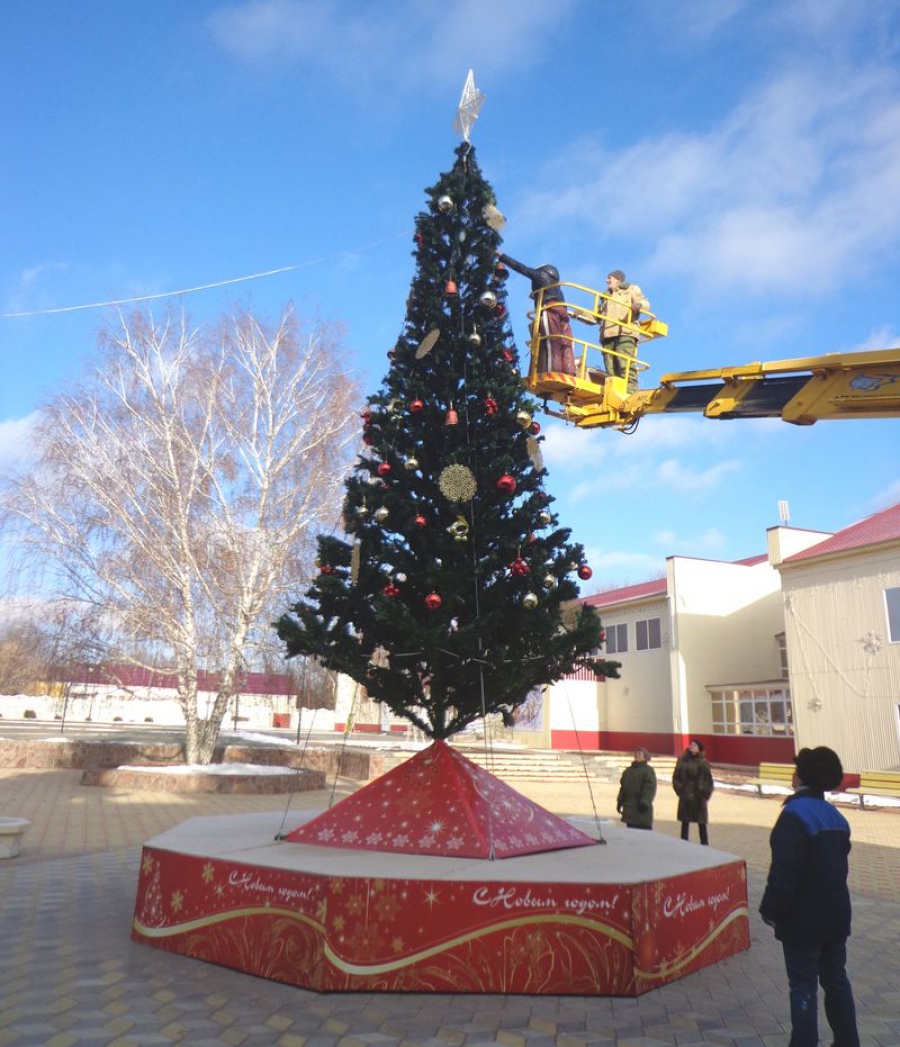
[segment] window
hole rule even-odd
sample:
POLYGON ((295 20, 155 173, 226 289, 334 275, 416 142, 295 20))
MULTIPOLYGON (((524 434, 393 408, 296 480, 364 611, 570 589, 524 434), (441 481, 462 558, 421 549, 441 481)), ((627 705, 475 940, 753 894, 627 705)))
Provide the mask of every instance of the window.
POLYGON ((884 593, 887 619, 889 642, 900 642, 900 587, 885 589, 884 593))
POLYGON ((646 620, 640 620, 636 622, 636 650, 660 649, 661 645, 661 623, 659 617, 646 620))
POLYGON ((628 648, 627 635, 627 625, 623 623, 618 625, 611 626, 606 629, 606 653, 609 654, 627 652, 628 648))
POLYGON ((711 690, 713 733, 720 735, 774 736, 793 736, 792 709, 789 689, 785 686, 732 689, 728 688, 711 690))
POLYGON ((789 670, 786 639, 786 633, 780 633, 776 635, 775 639, 778 646, 781 671, 781 677, 784 679, 789 679, 789 670))

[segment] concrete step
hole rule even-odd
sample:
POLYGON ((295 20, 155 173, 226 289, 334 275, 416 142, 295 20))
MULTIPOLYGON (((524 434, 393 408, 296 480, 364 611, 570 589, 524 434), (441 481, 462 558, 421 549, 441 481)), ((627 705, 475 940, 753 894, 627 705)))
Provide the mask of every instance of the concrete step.
MULTIPOLYGON (((521 749, 513 750, 505 748, 485 751, 484 746, 453 743, 456 748, 471 761, 503 780, 514 781, 583 781, 587 779, 604 782, 618 783, 624 769, 631 764, 633 758, 630 753, 580 753, 568 751, 521 749)), ((675 763, 675 757, 652 757, 652 764, 659 777, 671 778, 675 763)), ((410 752, 385 754, 384 770, 392 769, 410 757, 410 752)))

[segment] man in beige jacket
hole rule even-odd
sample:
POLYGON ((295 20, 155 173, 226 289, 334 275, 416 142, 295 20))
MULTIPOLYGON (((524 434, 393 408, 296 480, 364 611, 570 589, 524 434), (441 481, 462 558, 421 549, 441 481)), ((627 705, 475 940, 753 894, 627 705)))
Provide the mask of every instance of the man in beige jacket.
POLYGON ((649 310, 649 302, 638 285, 627 282, 623 270, 614 270, 607 275, 608 297, 602 299, 601 310, 605 318, 601 322, 601 343, 605 367, 608 374, 624 377, 628 369, 628 391, 633 392, 637 387, 637 370, 629 364, 628 358, 635 358, 637 351, 637 332, 621 324, 636 325, 641 311, 649 310))

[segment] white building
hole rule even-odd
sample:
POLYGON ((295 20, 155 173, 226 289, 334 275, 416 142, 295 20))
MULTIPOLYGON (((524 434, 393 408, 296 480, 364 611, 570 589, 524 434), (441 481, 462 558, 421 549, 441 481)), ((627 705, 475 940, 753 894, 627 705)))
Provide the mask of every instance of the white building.
POLYGON ((894 769, 900 766, 900 505, 895 505, 832 535, 816 535, 800 549, 779 527, 769 532, 770 559, 780 573, 784 600, 784 620, 798 746, 830 745, 840 754, 846 768, 856 771, 894 769))
POLYGON ((691 737, 701 738, 711 758, 721 763, 752 764, 767 760, 789 760, 793 752, 789 690, 783 667, 783 625, 778 575, 764 555, 737 563, 673 556, 666 561, 666 577, 585 598, 600 613, 606 633, 605 655, 621 663, 620 678, 597 683, 565 679, 550 689, 550 745, 555 748, 629 750, 639 743, 658 753, 680 754, 691 737))
POLYGON ((710 757, 719 763, 753 765, 763 761, 788 762, 800 747, 826 744, 838 751, 849 773, 895 767, 900 763, 900 508, 898 504, 835 534, 779 526, 768 531, 768 555, 732 563, 673 556, 666 561, 666 578, 602 593, 584 600, 600 611, 607 637, 605 654, 622 663, 620 679, 595 682, 580 677, 561 681, 548 690, 549 744, 555 748, 628 750, 641 743, 657 753, 679 754, 692 736, 701 739, 710 757))

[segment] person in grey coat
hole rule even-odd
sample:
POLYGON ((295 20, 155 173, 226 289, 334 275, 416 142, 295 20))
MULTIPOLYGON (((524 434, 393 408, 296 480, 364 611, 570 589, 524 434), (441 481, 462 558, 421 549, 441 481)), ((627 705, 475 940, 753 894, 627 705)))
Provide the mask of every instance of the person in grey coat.
POLYGON ((649 751, 643 747, 637 747, 634 751, 632 764, 624 770, 620 780, 620 787, 617 799, 617 809, 628 828, 652 830, 653 816, 653 802, 657 789, 656 773, 649 763, 651 757, 649 751))
POLYGON ((677 813, 677 817, 681 825, 681 838, 688 841, 690 823, 697 822, 701 845, 708 845, 708 802, 714 789, 712 773, 705 756, 703 742, 693 738, 684 753, 677 761, 672 780, 673 789, 679 798, 677 813))

